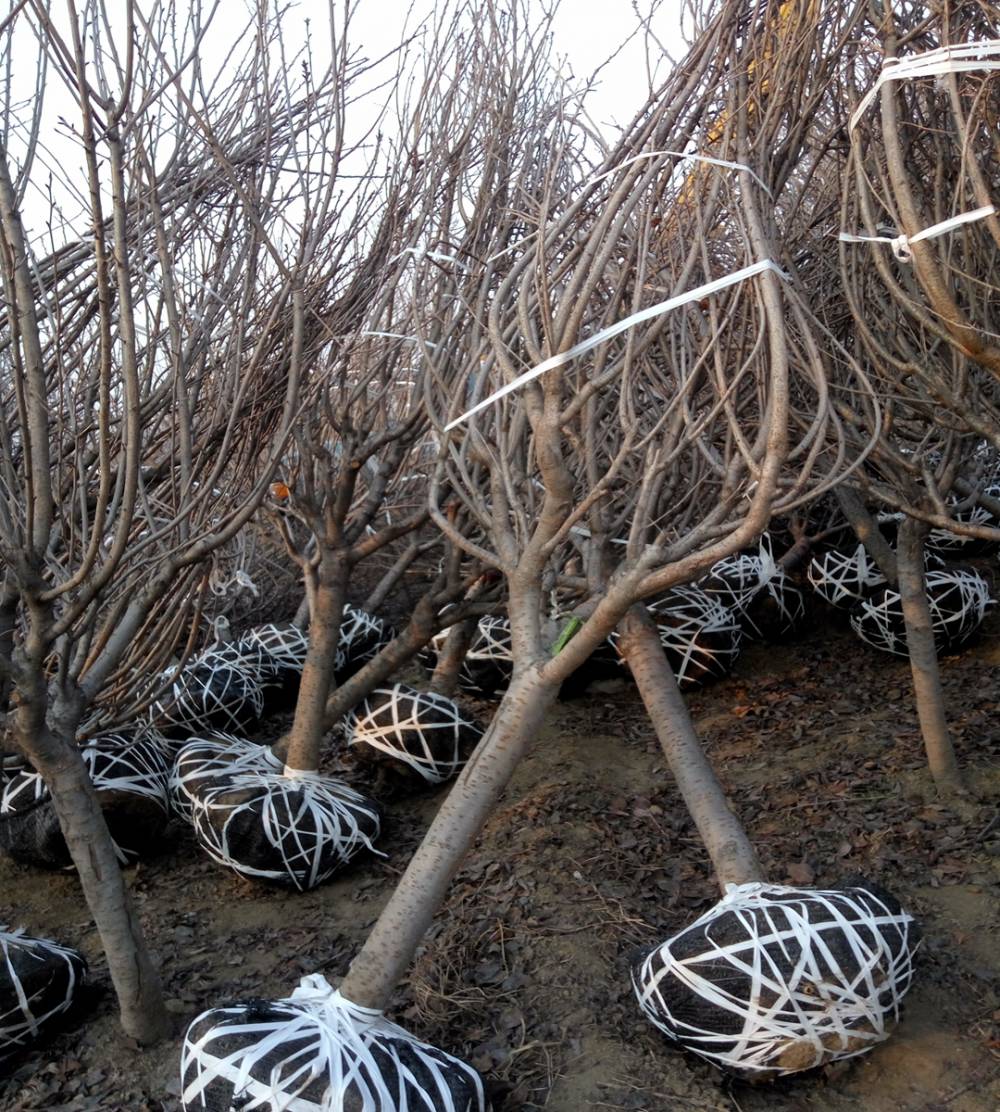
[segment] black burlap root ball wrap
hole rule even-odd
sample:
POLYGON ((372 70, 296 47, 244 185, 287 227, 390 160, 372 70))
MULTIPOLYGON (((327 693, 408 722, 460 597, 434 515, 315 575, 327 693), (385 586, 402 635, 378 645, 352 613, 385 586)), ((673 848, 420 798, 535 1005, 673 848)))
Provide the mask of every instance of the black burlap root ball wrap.
POLYGON ((764 1079, 801 1071, 866 1052, 886 1037, 899 1017, 900 1001, 910 986, 919 933, 913 920, 889 894, 871 885, 826 891, 752 884, 728 887, 727 896, 694 923, 649 953, 633 969, 633 986, 645 1015, 670 1038, 730 1073, 764 1079))
POLYGON ((362 609, 345 604, 342 616, 334 668, 337 678, 342 682, 358 671, 395 638, 395 632, 384 620, 362 609))
POLYGON ((808 566, 807 577, 814 591, 827 602, 836 607, 848 609, 887 581, 862 544, 858 544, 851 551, 833 549, 814 557, 808 566))
POLYGON ((274 1002, 254 1001, 209 1011, 197 1018, 187 1030, 181 1060, 181 1096, 184 1112, 278 1112, 490 1112, 482 1079, 470 1065, 422 1042, 375 1011, 349 1003, 320 976, 305 977, 289 999, 274 1002))
POLYGON ((198 804, 200 788, 213 785, 220 773, 232 774, 239 771, 258 772, 262 769, 277 773, 282 772, 283 764, 266 746, 227 734, 219 732, 191 739, 179 750, 174 762, 169 781, 170 800, 172 808, 177 815, 191 821, 194 807, 198 804))
POLYGON ((349 745, 363 758, 387 764, 395 770, 430 784, 440 784, 456 775, 483 734, 482 727, 464 713, 454 701, 436 693, 423 691, 398 683, 388 687, 376 688, 345 717, 344 730, 349 745))
POLYGON ((743 625, 738 612, 696 586, 690 585, 678 587, 649 603, 648 608, 657 625, 660 640, 681 690, 688 690, 702 686, 707 681, 729 675, 739 657, 743 635, 743 625))
MULTIPOLYGON (((95 789, 120 861, 125 865, 148 856, 160 848, 169 816, 169 767, 158 738, 140 733, 99 735, 80 744, 80 752, 95 789)), ((19 770, 8 769, 0 786, 0 846, 20 863, 49 868, 65 868, 73 866, 51 798, 41 776, 29 766, 23 764, 19 770)))
MULTIPOLYGON (((485 616, 480 619, 459 672, 458 685, 462 691, 488 698, 507 687, 513 671, 513 660, 509 619, 503 616, 485 616)), ((437 634, 431 643, 435 653, 441 653, 448 632, 447 628, 437 634)))
MULTIPOLYGON (((972 537, 938 527, 930 529, 925 541, 927 548, 951 558, 967 558, 992 554, 997 550, 997 542, 986 538, 972 537)), ((977 526, 996 526, 997 522, 993 514, 982 506, 974 503, 969 505, 969 500, 950 494, 946 501, 952 516, 956 521, 977 526)), ((1000 486, 992 482, 982 492, 993 500, 1000 498, 1000 486)))
POLYGON ((0 1072, 8 1059, 35 1043, 73 1004, 86 979, 87 964, 81 953, 46 940, 27 937, 21 930, 9 931, 0 923, 0 1072))
POLYGON ((768 642, 778 642, 797 632, 805 618, 805 604, 803 591, 774 560, 767 545, 763 542, 758 554, 741 554, 719 560, 700 584, 704 590, 740 614, 746 636, 753 640, 768 642))
POLYGON ((244 632, 236 644, 238 651, 245 651, 255 648, 262 652, 267 663, 261 676, 266 708, 288 703, 297 693, 308 648, 308 637, 303 630, 291 623, 272 623, 252 628, 244 632))
POLYGON ((191 801, 192 822, 200 843, 213 859, 249 879, 261 880, 305 892, 326 880, 364 849, 373 851, 380 827, 379 805, 338 780, 315 773, 296 773, 290 777, 274 767, 274 759, 268 747, 261 746, 256 765, 250 752, 244 751, 239 760, 210 776, 184 777, 185 790, 191 801))
MULTIPOLYGON (((988 581, 977 572, 968 568, 948 568, 926 572, 925 581, 935 645, 938 653, 960 649, 978 630, 992 601, 988 581)), ((850 620, 852 628, 862 640, 876 648, 903 657, 908 657, 905 623, 899 591, 887 585, 858 602, 851 611, 850 620)))
POLYGON ((182 740, 196 734, 211 730, 240 731, 256 723, 262 715, 264 704, 264 690, 256 674, 241 663, 234 661, 234 653, 226 649, 212 649, 190 662, 173 681, 165 693, 153 705, 150 712, 152 725, 169 739, 182 740))

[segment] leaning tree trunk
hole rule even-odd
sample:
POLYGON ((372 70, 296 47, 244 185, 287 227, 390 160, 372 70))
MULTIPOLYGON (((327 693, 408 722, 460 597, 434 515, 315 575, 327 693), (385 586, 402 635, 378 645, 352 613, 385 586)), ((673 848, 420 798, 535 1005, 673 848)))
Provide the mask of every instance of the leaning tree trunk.
POLYGON ((842 484, 836 488, 836 496, 841 509, 859 540, 880 571, 891 584, 896 584, 898 580, 898 562, 897 555, 882 533, 874 516, 869 512, 857 491, 842 484))
POLYGON ((703 751, 694 729, 687 707, 665 655, 656 628, 645 607, 640 604, 632 607, 619 624, 619 649, 631 671, 679 790, 715 868, 718 883, 724 892, 727 884, 743 884, 764 880, 757 856, 742 826, 729 807, 724 791, 703 751))
POLYGON ((940 672, 925 584, 924 541, 927 531, 927 525, 907 517, 900 526, 897 556, 901 604, 905 622, 907 644, 919 720, 930 771, 939 791, 948 794, 961 790, 963 785, 946 718, 940 672))
POLYGON ((478 628, 479 620, 477 616, 457 623, 449 629, 437 661, 430 683, 430 690, 448 697, 454 694, 458 686, 460 672, 469 648, 478 628))
POLYGON ((168 1036, 171 1027, 164 1004, 160 980, 146 948, 141 929, 124 883, 115 848, 89 775, 75 743, 75 722, 66 721, 57 733, 46 724, 44 682, 39 680, 35 698, 23 698, 18 708, 15 727, 17 743, 46 784, 88 906, 97 927, 120 1008, 120 1020, 125 1033, 146 1045, 168 1036))
POLYGON ((537 666, 516 672, 490 726, 446 798, 389 901, 350 968, 339 990, 347 999, 361 1006, 383 1011, 444 898, 451 879, 494 808, 529 743, 535 737, 559 687, 540 678, 537 666))

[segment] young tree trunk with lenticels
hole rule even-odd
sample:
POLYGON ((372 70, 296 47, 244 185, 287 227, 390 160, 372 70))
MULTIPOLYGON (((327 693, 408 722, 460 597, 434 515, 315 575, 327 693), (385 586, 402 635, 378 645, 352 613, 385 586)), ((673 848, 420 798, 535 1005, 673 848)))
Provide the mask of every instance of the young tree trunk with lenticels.
POLYGON ((663 650, 655 625, 645 607, 640 604, 632 607, 619 624, 619 649, 633 676, 681 796, 696 826, 715 869, 717 881, 724 892, 728 884, 746 884, 764 879, 756 853, 739 821, 730 808, 723 788, 702 749, 687 707, 663 650))
POLYGON ((928 529, 923 523, 907 518, 900 526, 897 552, 900 596, 905 623, 907 644, 916 705, 929 768, 939 790, 945 794, 953 794, 964 787, 947 722, 941 677, 925 582, 924 538, 928 529))
POLYGON ((339 988, 345 997, 360 1006, 384 1010, 444 898, 450 882, 497 803, 519 761, 539 731, 557 690, 533 668, 514 676, 490 726, 439 809, 420 846, 339 988))

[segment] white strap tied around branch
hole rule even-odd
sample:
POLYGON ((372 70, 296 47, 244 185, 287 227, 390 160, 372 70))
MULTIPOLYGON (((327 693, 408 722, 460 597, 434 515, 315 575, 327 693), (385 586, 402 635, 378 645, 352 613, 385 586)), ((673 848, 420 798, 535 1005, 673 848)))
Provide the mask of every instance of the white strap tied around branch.
POLYGON ((849 127, 852 132, 860 118, 869 107, 882 86, 888 81, 907 80, 952 73, 1000 69, 1000 38, 973 43, 944 47, 918 55, 909 56, 902 59, 887 58, 875 84, 864 97, 851 117, 849 127))
POLYGON ((445 432, 450 431, 478 412, 527 383, 536 379, 549 370, 559 367, 636 325, 659 315, 695 301, 768 270, 772 271, 785 280, 789 280, 789 275, 772 260, 766 259, 642 310, 604 329, 567 350, 549 358, 504 386, 445 426, 445 432))
POLYGON ((688 153, 670 150, 659 150, 638 154, 622 162, 596 177, 591 179, 590 184, 594 184, 614 174, 631 163, 647 158, 667 156, 689 161, 696 161, 724 168, 746 171, 768 196, 773 198, 771 191, 761 178, 747 165, 742 163, 720 159, 692 152, 688 153))
POLYGON ((903 234, 894 237, 858 235, 840 232, 839 239, 844 242, 882 242, 889 243, 896 259, 902 262, 912 261, 912 253, 909 248, 910 244, 939 236, 965 224, 980 220, 995 213, 995 206, 991 204, 958 215, 933 225, 911 236, 903 234))

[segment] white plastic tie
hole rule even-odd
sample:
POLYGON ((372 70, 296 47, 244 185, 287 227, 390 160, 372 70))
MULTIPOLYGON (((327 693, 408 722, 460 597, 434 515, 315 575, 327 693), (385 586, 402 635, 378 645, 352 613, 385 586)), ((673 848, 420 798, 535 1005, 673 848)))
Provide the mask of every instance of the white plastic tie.
POLYGON ((991 204, 958 215, 933 225, 911 236, 903 234, 894 237, 858 235, 840 232, 839 239, 844 242, 880 242, 889 244, 896 259, 902 262, 911 262, 912 256, 909 245, 919 241, 934 238, 965 224, 977 221, 995 213, 995 206, 991 204))
POLYGON ((974 43, 943 47, 935 50, 901 59, 887 58, 875 84, 864 97, 851 117, 849 127, 852 132, 860 118, 866 111, 883 85, 888 81, 907 80, 952 73, 1000 69, 1000 39, 992 39, 974 43))
POLYGON ((696 161, 715 166, 747 172, 769 197, 773 197, 771 191, 761 178, 747 164, 707 156, 692 152, 687 153, 673 150, 662 150, 641 153, 627 159, 601 174, 591 179, 592 185, 616 173, 631 163, 648 158, 661 157, 671 157, 687 161, 696 161))
POLYGON ((548 371, 561 366, 638 324, 689 303, 696 301, 768 270, 772 271, 784 280, 789 280, 789 275, 772 260, 766 259, 633 314, 575 345, 566 351, 552 356, 499 389, 444 427, 446 432, 452 430, 470 417, 548 371))

